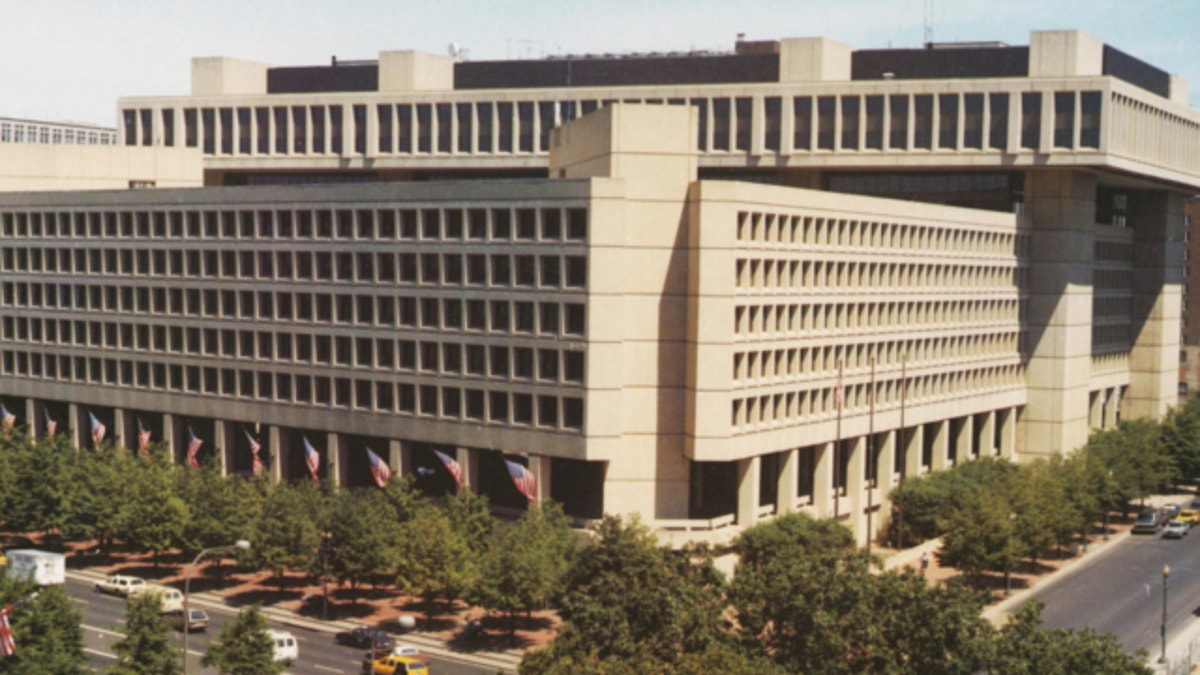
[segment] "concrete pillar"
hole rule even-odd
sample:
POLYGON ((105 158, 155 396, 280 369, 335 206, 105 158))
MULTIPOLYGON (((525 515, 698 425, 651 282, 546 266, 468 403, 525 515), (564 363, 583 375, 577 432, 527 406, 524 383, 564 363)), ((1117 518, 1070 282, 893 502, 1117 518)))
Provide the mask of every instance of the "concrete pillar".
POLYGON ((996 411, 992 410, 984 414, 982 425, 976 430, 976 434, 981 455, 988 456, 996 456, 998 453, 995 442, 996 411))
POLYGON ((388 452, 388 463, 395 471, 398 476, 407 476, 412 475, 415 470, 413 463, 411 443, 394 439, 389 441, 388 452))
POLYGON ((1017 408, 1008 408, 997 412, 1000 428, 1000 440, 999 455, 1000 457, 1011 461, 1015 459, 1017 419, 1017 408))
POLYGON ((1116 427, 1119 419, 1120 406, 1122 402, 1123 389, 1120 387, 1114 387, 1107 390, 1107 398, 1105 406, 1103 425, 1105 429, 1112 429, 1116 427))
POLYGON ((455 459, 463 469, 463 481, 464 485, 470 486, 474 492, 478 492, 480 487, 479 474, 479 461, 478 452, 466 447, 457 447, 455 450, 455 459))
POLYGON ((270 452, 270 459, 269 474, 270 480, 273 484, 277 484, 282 480, 283 474, 283 461, 284 453, 288 452, 281 440, 280 427, 273 425, 267 429, 267 437, 269 440, 267 446, 270 452))
MULTIPOLYGON (((128 436, 125 412, 124 408, 114 408, 113 417, 112 439, 115 444, 124 446, 128 448, 131 445, 127 441, 128 436)), ((136 442, 134 442, 133 447, 136 451, 136 442)))
POLYGON ((828 442, 813 447, 816 457, 816 467, 813 479, 813 504, 818 518, 831 517, 833 504, 832 496, 833 492, 833 481, 834 443, 828 442))
POLYGON ((760 496, 761 457, 755 456, 738 461, 737 523, 740 529, 745 529, 754 525, 758 519, 758 511, 760 496))
POLYGON ((326 470, 326 477, 335 486, 342 486, 342 469, 341 465, 343 457, 343 453, 341 448, 342 440, 342 436, 335 432, 330 432, 326 434, 325 452, 326 470))
POLYGON ((901 431, 900 445, 904 454, 905 475, 911 477, 920 476, 922 472, 923 462, 924 426, 918 425, 901 431))
POLYGON ((1122 402, 1130 417, 1157 420, 1178 404, 1180 333, 1182 309, 1182 271, 1184 227, 1184 199, 1182 195, 1159 190, 1136 193, 1129 198, 1129 225, 1135 232, 1132 311, 1133 343, 1129 361, 1130 381, 1122 402))
POLYGON ((25 403, 24 418, 27 436, 31 439, 37 439, 38 420, 36 405, 36 401, 31 398, 26 398, 25 403))
POLYGON ((82 412, 77 404, 72 403, 68 405, 68 416, 69 422, 67 431, 72 446, 78 449, 82 447, 82 442, 83 434, 82 429, 85 425, 85 421, 81 418, 82 412))
POLYGON ((880 512, 884 514, 888 513, 890 509, 889 495, 896 486, 897 475, 894 469, 897 449, 897 432, 893 430, 881 434, 880 445, 877 456, 876 473, 876 485, 878 489, 878 501, 881 506, 880 512))
POLYGON ((956 464, 960 464, 966 461, 972 460, 977 458, 973 450, 974 428, 974 415, 965 415, 961 420, 958 431, 957 438, 954 440, 956 444, 956 464))
POLYGON ((229 421, 219 419, 214 421, 214 437, 212 441, 218 468, 221 476, 227 476, 231 462, 233 439, 229 421))
POLYGON ((180 459, 176 452, 177 422, 175 415, 166 412, 163 416, 163 439, 164 449, 167 455, 174 463, 178 463, 180 459))
MULTIPOLYGON (((1029 308, 1030 361, 1027 370, 1028 387, 1023 452, 1039 455, 1064 454, 1082 445, 1088 439, 1088 396, 1091 368, 1094 233, 1096 182, 1094 174, 1069 169, 1037 171, 1037 178, 1025 181, 1026 211, 1034 225, 1032 230, 1029 308)), ((1053 126, 1043 126, 1043 140, 1049 139, 1053 126)), ((1049 106, 1044 103, 1043 125, 1048 122, 1049 106)))
POLYGON ((864 513, 866 502, 866 485, 865 474, 866 470, 867 440, 865 436, 860 436, 847 441, 849 456, 847 464, 847 474, 845 478, 847 504, 842 507, 844 512, 848 512, 850 519, 848 525, 854 533, 856 541, 860 543, 865 542, 866 531, 866 524, 864 513))
POLYGON ((551 489, 552 485, 551 480, 552 458, 548 456, 538 455, 531 455, 529 458, 529 469, 535 477, 536 481, 536 500, 540 503, 551 500, 551 489))
POLYGON ((1106 388, 1089 394, 1089 425, 1091 429, 1102 429, 1104 425, 1104 408, 1108 391, 1106 388))
POLYGON ((934 435, 932 449, 931 471, 941 471, 949 468, 949 462, 948 451, 950 430, 949 432, 950 420, 942 420, 924 426, 927 428, 932 426, 934 435))
POLYGON ((799 460, 800 450, 793 449, 782 452, 779 463, 779 474, 777 480, 777 491, 776 514, 782 514, 794 511, 799 488, 799 460))

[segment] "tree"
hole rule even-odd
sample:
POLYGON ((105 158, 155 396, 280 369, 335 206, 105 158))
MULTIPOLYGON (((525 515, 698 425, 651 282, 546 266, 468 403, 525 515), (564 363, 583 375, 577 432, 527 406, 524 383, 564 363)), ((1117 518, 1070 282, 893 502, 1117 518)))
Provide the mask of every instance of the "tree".
MULTIPOLYGON (((118 525, 118 514, 128 489, 127 478, 133 469, 132 463, 133 459, 124 447, 108 444, 93 452, 71 452, 71 478, 75 488, 65 493, 62 507, 64 512, 63 533, 67 538, 75 540, 98 539, 101 548, 105 548, 112 534, 118 525)), ((67 443, 66 437, 57 435, 38 443, 56 446, 67 443)))
POLYGON ((1187 480, 1200 479, 1200 397, 1193 395, 1186 400, 1182 406, 1171 409, 1162 423, 1162 443, 1165 452, 1172 460, 1178 471, 1178 477, 1187 480))
POLYGON ((449 518, 442 509, 432 505, 428 505, 415 513, 412 519, 403 525, 397 552, 397 568, 396 585, 407 593, 422 597, 428 610, 432 612, 435 599, 440 597, 450 601, 467 591, 473 575, 474 563, 470 550, 463 536, 452 528, 449 518))
POLYGON ((190 516, 187 505, 176 493, 175 484, 172 474, 177 468, 168 464, 164 457, 134 463, 135 468, 128 477, 129 487, 126 500, 121 506, 116 518, 119 536, 131 549, 153 552, 154 564, 158 564, 161 552, 179 545, 190 516))
POLYGON ((1144 664, 1147 658, 1144 649, 1133 655, 1125 654, 1112 634, 1099 635, 1090 630, 1046 629, 1042 627, 1041 614, 1044 604, 1036 600, 1027 603, 1009 620, 996 637, 986 672, 996 675, 1035 673, 1042 675, 1073 675, 1077 673, 1090 673, 1102 675, 1148 675, 1154 671, 1144 664))
POLYGON ((1122 421, 1116 429, 1094 431, 1087 444, 1087 452, 1100 469, 1112 472, 1116 495, 1125 506, 1141 500, 1165 486, 1175 474, 1175 468, 1162 443, 1162 434, 1158 424, 1149 420, 1122 421))
POLYGON ((1003 572, 1009 571, 1022 554, 1021 541, 1016 535, 1017 520, 1011 517, 1015 508, 999 490, 980 489, 963 494, 959 503, 947 516, 941 526, 943 532, 942 545, 936 554, 941 565, 954 567, 965 573, 973 585, 977 585, 981 574, 986 571, 1003 572))
POLYGON ((476 558, 482 558, 490 545, 490 538, 497 521, 488 510, 488 496, 474 492, 469 486, 464 486, 458 492, 448 495, 444 501, 444 508, 454 530, 462 534, 468 546, 476 558))
MULTIPOLYGON (((940 526, 946 515, 962 499, 963 495, 1007 481, 1017 470, 1017 466, 1006 460, 986 457, 977 460, 959 464, 948 470, 936 472, 923 476, 908 477, 904 480, 902 505, 905 541, 912 542, 936 538, 942 534, 940 526)), ((891 495, 894 511, 902 507, 898 488, 891 495)), ((894 527, 899 521, 899 513, 893 513, 891 521, 894 527)))
POLYGON ((161 595, 154 593, 145 593, 127 603, 126 626, 120 630, 127 636, 114 646, 118 661, 105 672, 115 675, 173 675, 181 671, 180 662, 180 646, 170 637, 171 627, 162 613, 161 595))
POLYGON ((509 616, 510 630, 514 625, 512 619, 517 612, 527 612, 547 605, 551 598, 559 589, 573 559, 576 546, 576 538, 564 513, 557 503, 549 502, 531 506, 516 522, 498 527, 482 561, 476 593, 482 606, 506 612, 509 616))
POLYGON ((326 529, 331 535, 329 546, 329 572, 340 581, 354 588, 371 578, 394 569, 401 534, 399 524, 395 519, 395 512, 384 491, 374 489, 365 491, 341 490, 333 494, 331 507, 326 514, 326 529))
POLYGON ((15 582, 0 574, 0 606, 11 604, 38 590, 38 596, 15 610, 9 618, 16 650, 15 655, 0 659, 0 675, 76 675, 87 670, 86 659, 83 649, 82 612, 72 604, 63 586, 59 585, 38 589, 28 582, 15 582))
POLYGON ((561 611, 565 624, 556 641, 545 649, 527 652, 521 664, 522 673, 629 672, 628 664, 637 664, 636 672, 666 672, 686 654, 702 653, 723 636, 724 578, 713 566, 711 554, 705 549, 676 551, 660 546, 652 533, 635 517, 628 523, 615 516, 607 516, 594 527, 594 536, 578 555, 567 576, 561 611))
POLYGON ((268 624, 258 604, 241 609, 235 621, 225 625, 216 639, 209 642, 200 663, 204 666, 216 668, 223 673, 232 673, 238 675, 277 675, 287 670, 288 663, 274 660, 274 643, 268 632, 268 624))
POLYGON ((246 553, 248 564, 256 568, 270 570, 280 577, 287 568, 302 568, 311 566, 316 549, 320 542, 319 520, 315 501, 320 496, 313 487, 301 488, 282 483, 269 486, 257 517, 252 526, 253 547, 246 553))
POLYGON ((225 545, 231 540, 248 539, 262 502, 257 481, 248 481, 239 475, 222 476, 210 457, 201 471, 178 471, 178 493, 184 500, 188 508, 189 518, 184 528, 181 548, 188 554, 194 554, 203 549, 225 545))

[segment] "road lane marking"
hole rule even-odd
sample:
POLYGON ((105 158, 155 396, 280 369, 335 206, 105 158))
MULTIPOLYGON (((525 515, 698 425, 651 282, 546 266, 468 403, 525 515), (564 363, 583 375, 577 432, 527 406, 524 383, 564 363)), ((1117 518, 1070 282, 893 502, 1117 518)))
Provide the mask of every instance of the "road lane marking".
POLYGON ((321 664, 310 664, 314 669, 326 671, 336 673, 343 673, 344 671, 320 665, 321 664))

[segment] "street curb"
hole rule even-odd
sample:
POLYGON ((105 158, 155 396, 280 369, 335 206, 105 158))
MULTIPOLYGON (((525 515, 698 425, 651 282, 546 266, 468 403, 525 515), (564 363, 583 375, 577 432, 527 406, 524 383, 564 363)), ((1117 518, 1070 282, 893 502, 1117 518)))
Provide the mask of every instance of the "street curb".
MULTIPOLYGON (((492 669, 506 673, 515 673, 523 656, 522 651, 489 652, 467 653, 450 650, 445 646, 445 642, 432 636, 418 633, 404 633, 402 641, 419 646, 424 654, 478 667, 492 669)), ((293 611, 272 606, 263 606, 263 613, 274 621, 291 626, 331 634, 370 625, 362 622, 341 620, 327 621, 314 621, 299 616, 293 611)), ((236 606, 231 604, 222 596, 209 592, 189 593, 189 603, 203 608, 236 611, 236 606)), ((66 576, 74 580, 92 583, 106 577, 105 573, 86 569, 66 571, 66 576)))

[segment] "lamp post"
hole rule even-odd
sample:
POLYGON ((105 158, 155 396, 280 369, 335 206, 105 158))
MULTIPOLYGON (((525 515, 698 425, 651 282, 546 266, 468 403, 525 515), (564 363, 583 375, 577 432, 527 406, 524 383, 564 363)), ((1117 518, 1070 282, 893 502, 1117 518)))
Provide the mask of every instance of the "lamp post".
MULTIPOLYGON (((1011 557, 1012 538, 1015 527, 1015 522, 1018 515, 1014 512, 1010 512, 1009 517, 1010 525, 1008 533, 1008 545, 1009 551, 1006 553, 1011 557)), ((1012 564, 1011 559, 1006 563, 1005 578, 1005 597, 1009 597, 1011 592, 1011 570, 1012 564)))
POLYGON ((1105 541, 1110 541, 1110 516, 1112 508, 1111 484, 1113 476, 1111 469, 1108 473, 1108 481, 1106 484, 1106 499, 1105 522, 1105 533, 1104 537, 1105 541))
POLYGON ((231 545, 208 548, 200 551, 193 561, 186 574, 183 596, 183 635, 182 668, 185 675, 188 671, 187 662, 190 615, 188 605, 191 577, 196 567, 205 555, 215 552, 223 552, 235 549, 240 550, 248 550, 252 547, 248 540, 239 540, 231 545))
POLYGON ((322 620, 328 620, 328 601, 327 572, 329 551, 329 547, 332 535, 330 532, 326 531, 321 533, 322 567, 322 577, 323 603, 322 620))
POLYGON ((1169 565, 1164 565, 1162 572, 1163 582, 1163 600, 1162 611, 1161 634, 1161 650, 1159 662, 1165 664, 1166 632, 1167 614, 1168 592, 1168 581, 1170 570, 1169 565))

